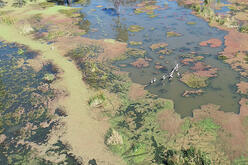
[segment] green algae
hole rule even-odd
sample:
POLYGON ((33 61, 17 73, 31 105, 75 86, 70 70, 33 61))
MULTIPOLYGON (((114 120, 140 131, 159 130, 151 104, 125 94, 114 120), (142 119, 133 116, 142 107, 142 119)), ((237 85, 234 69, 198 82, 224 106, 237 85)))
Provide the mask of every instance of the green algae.
POLYGON ((144 29, 145 28, 138 25, 131 25, 128 29, 128 31, 133 32, 138 32, 144 29))

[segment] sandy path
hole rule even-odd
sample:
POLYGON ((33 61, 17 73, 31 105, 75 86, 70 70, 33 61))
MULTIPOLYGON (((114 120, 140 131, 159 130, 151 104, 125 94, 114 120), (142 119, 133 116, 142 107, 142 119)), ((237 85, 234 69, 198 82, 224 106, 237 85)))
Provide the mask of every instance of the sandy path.
POLYGON ((104 144, 104 133, 108 127, 108 123, 104 121, 97 121, 90 117, 90 113, 87 101, 89 97, 89 91, 86 86, 83 82, 81 78, 81 73, 76 67, 73 62, 68 61, 64 56, 60 55, 56 48, 52 50, 48 45, 39 42, 22 35, 15 28, 11 26, 0 24, 0 38, 9 42, 15 42, 26 45, 33 50, 40 51, 41 55, 44 60, 52 60, 53 63, 63 70, 63 74, 61 76, 61 80, 57 83, 57 87, 63 87, 69 94, 65 99, 61 100, 58 104, 65 106, 68 112, 68 117, 65 118, 67 128, 66 132, 62 138, 62 140, 68 141, 71 145, 73 149, 73 153, 78 156, 81 156, 84 160, 86 162, 91 159, 96 159, 98 164, 123 164, 122 160, 116 156, 111 153, 104 144))

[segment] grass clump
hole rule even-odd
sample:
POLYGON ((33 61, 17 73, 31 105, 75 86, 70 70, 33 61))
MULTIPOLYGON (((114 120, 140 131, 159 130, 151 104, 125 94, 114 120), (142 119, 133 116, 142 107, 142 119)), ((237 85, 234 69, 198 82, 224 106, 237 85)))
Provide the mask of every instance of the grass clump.
POLYGON ((240 27, 239 30, 240 32, 244 33, 248 33, 248 25, 244 25, 240 27))
POLYGON ((3 16, 1 17, 0 18, 0 22, 5 24, 10 25, 15 24, 16 20, 14 17, 8 16, 3 16))
POLYGON ((101 93, 102 94, 98 94, 94 96, 89 99, 88 104, 93 107, 99 106, 103 104, 106 99, 104 95, 101 93))
POLYGON ((207 119, 204 119, 196 123, 197 127, 203 131, 203 132, 216 134, 218 130, 220 127, 220 126, 213 122, 213 120, 209 118, 205 118, 207 119))
POLYGON ((40 5, 39 6, 44 9, 55 6, 56 4, 52 2, 42 2, 38 4, 40 5))
POLYGON ((78 13, 79 9, 60 9, 59 12, 67 16, 68 17, 72 17, 73 18, 78 17, 81 15, 78 13))

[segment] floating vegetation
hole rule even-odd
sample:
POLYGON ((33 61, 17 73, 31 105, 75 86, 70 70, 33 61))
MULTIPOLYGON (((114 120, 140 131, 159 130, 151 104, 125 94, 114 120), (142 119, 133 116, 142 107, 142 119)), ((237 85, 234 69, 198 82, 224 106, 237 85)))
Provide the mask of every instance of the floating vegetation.
POLYGON ((188 25, 195 25, 197 23, 195 22, 187 22, 188 25))
POLYGON ((214 38, 208 40, 207 41, 203 41, 198 44, 201 46, 208 46, 208 45, 213 48, 220 47, 222 45, 222 41, 218 39, 214 38))
POLYGON ((187 91, 189 90, 183 91, 185 92, 181 95, 184 97, 187 97, 192 96, 201 95, 204 91, 200 89, 198 90, 193 90, 187 91))
POLYGON ((144 29, 144 28, 138 25, 132 25, 127 29, 131 32, 138 32, 144 29))
POLYGON ((207 85, 206 80, 208 79, 207 77, 203 77, 195 74, 193 73, 185 73, 187 74, 183 74, 181 80, 183 82, 187 85, 192 88, 199 88, 206 87, 207 85))
POLYGON ((166 43, 155 43, 157 44, 152 44, 150 47, 153 51, 157 49, 164 48, 168 46, 168 44, 166 43))
POLYGON ((148 67, 149 66, 149 62, 143 58, 138 58, 137 60, 131 63, 131 65, 135 67, 140 68, 148 67))
POLYGON ((172 32, 167 32, 167 36, 168 38, 171 37, 178 37, 182 36, 182 34, 171 31, 172 32))
POLYGON ((135 46, 142 45, 142 42, 140 41, 130 41, 129 44, 135 46))
POLYGON ((130 57, 144 57, 146 53, 146 51, 142 49, 132 48, 128 48, 127 52, 125 53, 130 57))

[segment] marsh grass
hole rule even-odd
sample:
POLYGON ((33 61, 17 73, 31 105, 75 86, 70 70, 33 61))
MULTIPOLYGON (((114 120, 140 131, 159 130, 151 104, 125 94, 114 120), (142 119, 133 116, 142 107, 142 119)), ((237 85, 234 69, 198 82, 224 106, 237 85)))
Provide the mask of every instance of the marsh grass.
POLYGON ((8 25, 11 25, 15 24, 16 20, 13 16, 6 16, 8 15, 0 17, 0 22, 8 25))

